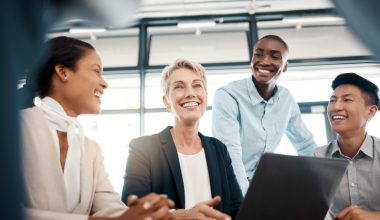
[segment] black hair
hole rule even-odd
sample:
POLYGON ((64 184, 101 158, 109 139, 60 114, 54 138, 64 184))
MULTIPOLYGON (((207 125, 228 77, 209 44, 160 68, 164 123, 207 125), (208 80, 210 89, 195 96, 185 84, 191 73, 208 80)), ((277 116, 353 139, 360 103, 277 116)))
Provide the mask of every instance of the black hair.
POLYGON ((262 40, 267 39, 275 40, 283 44, 287 51, 289 52, 289 48, 286 42, 280 37, 276 35, 266 35, 264 36, 257 41, 258 42, 262 40))
POLYGON ((93 46, 83 41, 65 36, 62 36, 51 39, 46 42, 49 52, 48 56, 45 62, 41 67, 36 78, 36 86, 37 84, 36 92, 39 97, 42 98, 48 95, 51 89, 51 82, 52 76, 55 70, 56 65, 60 64, 70 69, 75 71, 77 63, 85 54, 89 50, 94 50, 93 46))
POLYGON ((33 99, 37 96, 43 98, 48 95, 51 91, 52 87, 52 77, 55 71, 55 66, 60 64, 74 71, 75 71, 77 67, 77 63, 88 51, 95 50, 93 46, 86 42, 74 38, 63 36, 53 38, 45 42, 44 46, 45 48, 45 54, 39 66, 36 71, 28 71, 26 78, 26 83, 23 87, 21 93, 24 97, 21 106, 22 108, 29 107, 33 106, 33 99))
POLYGON ((357 86, 361 91, 368 95, 368 98, 366 98, 367 103, 371 105, 375 105, 379 108, 379 94, 378 96, 379 89, 375 84, 359 75, 355 73, 343 73, 339 75, 332 81, 332 89, 335 90, 338 86, 346 84, 349 84, 357 86))

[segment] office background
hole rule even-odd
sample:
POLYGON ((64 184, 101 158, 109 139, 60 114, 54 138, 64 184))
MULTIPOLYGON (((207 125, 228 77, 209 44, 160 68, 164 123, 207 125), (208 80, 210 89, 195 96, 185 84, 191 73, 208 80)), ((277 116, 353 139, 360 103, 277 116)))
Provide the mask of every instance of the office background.
MULTIPOLYGON (((289 44, 290 52, 289 68, 280 78, 279 84, 289 88, 300 107, 304 121, 313 134, 318 145, 323 145, 335 137, 329 125, 326 113, 327 102, 332 91, 330 85, 333 78, 338 74, 344 72, 355 72, 371 80, 380 86, 380 66, 371 53, 350 30, 345 19, 337 15, 333 2, 325 0, 271 0, 237 1, 210 0, 206 1, 142 0, 139 6, 131 5, 137 10, 135 16, 126 26, 114 27, 98 25, 75 18, 54 25, 46 35, 46 38, 64 35, 81 39, 93 44, 103 60, 105 78, 109 85, 102 99, 102 113, 96 116, 90 115, 81 116, 80 120, 88 136, 94 139, 101 145, 105 160, 105 166, 116 191, 121 192, 129 142, 133 138, 158 132, 173 122, 171 114, 166 112, 161 98, 163 94, 160 87, 160 74, 163 67, 179 57, 184 57, 200 62, 206 67, 208 83, 208 108, 201 121, 200 132, 211 136, 211 124, 213 96, 217 88, 231 81, 251 76, 250 63, 252 47, 257 39, 268 34, 280 35, 289 44)), ((369 133, 380 137, 380 115, 378 114, 369 125, 369 133)), ((296 154, 284 136, 277 153, 296 154)))

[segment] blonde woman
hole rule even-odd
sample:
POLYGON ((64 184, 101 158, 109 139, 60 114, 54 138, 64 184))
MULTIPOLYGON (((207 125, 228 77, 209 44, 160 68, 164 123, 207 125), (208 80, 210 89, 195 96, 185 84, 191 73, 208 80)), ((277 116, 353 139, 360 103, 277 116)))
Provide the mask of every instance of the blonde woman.
POLYGON ((175 203, 174 218, 199 218, 228 219, 235 216, 243 198, 232 167, 230 158, 225 145, 217 139, 202 135, 198 130, 200 120, 207 108, 207 86, 204 68, 200 64, 184 59, 179 59, 163 70, 162 75, 163 101, 167 109, 174 116, 174 127, 169 126, 157 134, 142 137, 132 140, 130 144, 130 151, 126 171, 122 200, 126 201, 128 195, 135 194, 141 197, 151 192, 167 194, 175 203))

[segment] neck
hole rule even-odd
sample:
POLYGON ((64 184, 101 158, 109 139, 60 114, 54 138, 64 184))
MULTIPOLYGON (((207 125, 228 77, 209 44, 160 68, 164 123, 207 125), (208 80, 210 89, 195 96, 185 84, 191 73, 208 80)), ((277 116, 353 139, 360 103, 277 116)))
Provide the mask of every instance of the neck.
POLYGON ((76 117, 79 115, 74 111, 70 109, 72 109, 68 103, 69 102, 65 102, 65 99, 60 96, 53 93, 54 94, 49 94, 48 96, 50 97, 60 104, 64 110, 67 115, 71 117, 76 117))
POLYGON ((274 93, 275 85, 274 83, 266 84, 262 84, 258 83, 253 77, 253 82, 256 88, 256 89, 262 98, 267 101, 272 97, 274 93))
POLYGON ((174 126, 170 131, 174 141, 177 151, 184 154, 193 154, 199 152, 200 149, 201 151, 202 146, 200 138, 198 134, 198 126, 190 126, 178 125, 174 125, 174 126))
POLYGON ((344 155, 349 157, 352 158, 356 155, 364 141, 366 137, 366 132, 364 131, 359 133, 353 134, 338 134, 338 138, 337 138, 340 150, 341 150, 344 155))

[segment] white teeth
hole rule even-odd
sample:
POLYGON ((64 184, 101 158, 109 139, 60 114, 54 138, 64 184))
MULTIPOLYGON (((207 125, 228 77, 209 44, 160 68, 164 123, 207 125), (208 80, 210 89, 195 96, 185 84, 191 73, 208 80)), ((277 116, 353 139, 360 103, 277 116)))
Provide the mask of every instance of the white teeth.
POLYGON ((94 93, 94 95, 100 98, 102 97, 102 93, 96 90, 94 93))
POLYGON ((267 73, 267 74, 272 72, 270 70, 262 69, 258 68, 258 71, 263 73, 267 73))
POLYGON ((182 103, 182 107, 186 108, 200 105, 196 102, 187 102, 183 104, 182 103))
POLYGON ((342 120, 346 119, 346 116, 340 115, 336 115, 332 116, 332 119, 335 120, 342 120))

